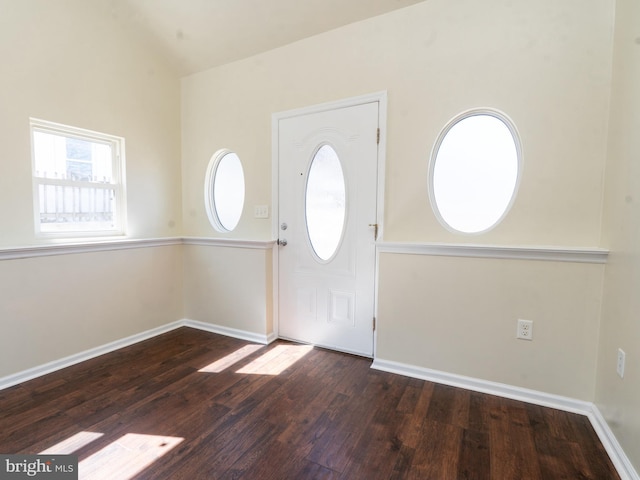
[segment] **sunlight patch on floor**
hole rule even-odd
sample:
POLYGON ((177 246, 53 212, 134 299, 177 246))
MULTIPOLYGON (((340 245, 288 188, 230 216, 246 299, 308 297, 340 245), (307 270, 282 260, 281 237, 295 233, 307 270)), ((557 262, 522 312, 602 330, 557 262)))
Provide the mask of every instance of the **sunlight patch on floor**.
POLYGON ((103 436, 103 433, 82 431, 48 448, 40 453, 42 456, 43 454, 50 455, 56 455, 71 454, 99 438, 103 436))
POLYGON ((243 359, 260 349, 264 347, 264 345, 252 345, 247 345, 224 357, 199 370, 199 372, 212 373, 218 373, 223 371, 243 359))
POLYGON ((79 463, 79 477, 84 480, 110 480, 114 479, 123 480, 129 480, 135 476, 184 440, 184 438, 176 437, 140 434, 128 433, 79 463))
POLYGON ((236 371, 236 373, 249 374, 278 375, 298 361, 311 351, 314 346, 306 345, 280 345, 271 349, 261 356, 242 368, 236 371))

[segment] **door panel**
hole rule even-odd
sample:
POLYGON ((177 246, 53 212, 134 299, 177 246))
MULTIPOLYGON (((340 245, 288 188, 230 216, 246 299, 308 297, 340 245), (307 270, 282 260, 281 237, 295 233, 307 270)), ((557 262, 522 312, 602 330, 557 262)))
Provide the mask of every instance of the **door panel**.
POLYGON ((377 197, 377 157, 378 102, 281 119, 278 125, 279 177, 279 225, 286 228, 279 231, 279 238, 287 240, 287 246, 279 246, 279 336, 348 352, 371 356, 373 352, 373 330, 375 271, 375 232, 377 197), (337 173, 335 158, 327 159, 327 167, 319 174, 320 163, 312 169, 317 154, 324 154, 330 150, 335 152, 343 175, 337 173), (313 195, 314 205, 306 205, 310 172, 321 179, 313 195), (323 227, 327 229, 329 248, 320 246, 323 227), (316 223, 307 227, 307 214, 316 223), (344 219, 340 226, 340 211, 344 207, 344 219), (336 237, 341 233, 335 250, 336 237), (322 223, 325 217, 332 220, 322 223), (344 197, 341 189, 344 182, 344 197))

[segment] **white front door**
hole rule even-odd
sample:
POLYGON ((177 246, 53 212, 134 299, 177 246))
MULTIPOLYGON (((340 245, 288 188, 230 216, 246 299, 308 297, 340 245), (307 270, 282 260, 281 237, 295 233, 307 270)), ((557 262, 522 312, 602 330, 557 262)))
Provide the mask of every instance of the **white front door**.
POLYGON ((278 222, 280 243, 278 261, 279 337, 367 356, 373 356, 373 335, 375 292, 375 237, 377 230, 378 115, 379 103, 374 102, 285 118, 277 119, 279 203, 278 222))

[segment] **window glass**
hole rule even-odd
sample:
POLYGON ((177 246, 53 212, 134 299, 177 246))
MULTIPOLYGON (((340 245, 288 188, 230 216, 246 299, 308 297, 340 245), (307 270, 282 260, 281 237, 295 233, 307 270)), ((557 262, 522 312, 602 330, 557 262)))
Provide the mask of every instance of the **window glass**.
POLYGON ((124 139, 72 127, 31 119, 34 191, 36 211, 36 230, 39 234, 65 236, 123 234, 124 230, 124 186, 122 173, 124 168, 124 139))
POLYGON ((461 115, 447 125, 436 142, 430 165, 430 196, 435 212, 443 224, 453 231, 465 233, 479 233, 487 231, 499 223, 506 214, 513 201, 519 180, 520 162, 520 150, 515 128, 508 118, 499 113, 491 111, 475 111, 461 115))
POLYGON ((318 257, 322 260, 327 261, 334 255, 338 248, 343 234, 346 210, 346 191, 344 175, 340 161, 336 152, 330 145, 324 145, 317 152, 312 160, 307 181, 305 197, 305 207, 307 230, 312 248, 318 257))
POLYGON ((242 164, 237 154, 227 150, 220 150, 211 158, 205 181, 205 205, 209 219, 213 227, 222 232, 229 232, 235 229, 241 217, 243 209, 245 196, 245 185, 242 164))

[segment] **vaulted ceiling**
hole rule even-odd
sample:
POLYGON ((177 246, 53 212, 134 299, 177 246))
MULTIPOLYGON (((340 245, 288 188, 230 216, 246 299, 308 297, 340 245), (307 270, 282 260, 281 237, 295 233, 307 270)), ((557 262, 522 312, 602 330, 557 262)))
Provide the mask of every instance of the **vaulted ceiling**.
POLYGON ((128 22, 141 34, 157 45, 176 67, 180 75, 186 75, 247 57, 351 23, 414 4, 425 0, 112 0, 112 7, 117 10, 120 17, 128 22))

